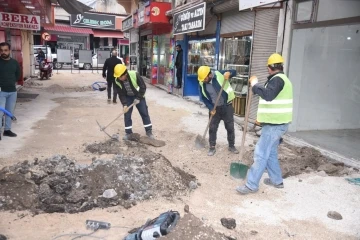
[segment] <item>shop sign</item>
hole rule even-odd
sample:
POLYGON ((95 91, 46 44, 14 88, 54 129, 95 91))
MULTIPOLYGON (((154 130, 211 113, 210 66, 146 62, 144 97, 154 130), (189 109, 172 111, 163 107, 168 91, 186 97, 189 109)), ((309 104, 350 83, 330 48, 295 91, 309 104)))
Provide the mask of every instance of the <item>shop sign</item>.
POLYGON ((139 21, 139 25, 143 24, 145 19, 145 9, 141 9, 143 10, 139 10, 138 17, 139 21))
POLYGON ((40 30, 40 16, 31 15, 27 15, 14 13, 8 13, 0 12, 0 27, 3 28, 13 28, 17 29, 34 30, 40 30))
POLYGON ((115 29, 115 20, 116 16, 108 15, 96 14, 88 13, 85 13, 81 14, 71 14, 71 26, 78 27, 92 28, 111 29, 115 29))
POLYGON ((182 34, 192 32, 203 31, 205 28, 206 2, 203 3, 198 5, 187 9, 181 12, 174 14, 173 19, 173 27, 174 35, 182 34))
POLYGON ((122 30, 123 32, 132 28, 133 26, 133 17, 132 15, 126 18, 122 21, 122 30))

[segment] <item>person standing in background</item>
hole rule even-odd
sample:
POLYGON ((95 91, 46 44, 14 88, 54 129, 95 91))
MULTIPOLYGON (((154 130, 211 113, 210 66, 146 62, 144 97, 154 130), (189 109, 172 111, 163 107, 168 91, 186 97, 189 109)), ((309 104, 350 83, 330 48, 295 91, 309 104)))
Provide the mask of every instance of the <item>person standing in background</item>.
POLYGON ((116 98, 117 100, 117 91, 114 85, 115 83, 114 73, 114 69, 117 64, 123 64, 122 60, 119 57, 118 59, 118 54, 117 50, 113 49, 111 53, 112 56, 105 61, 103 68, 103 78, 107 80, 107 85, 108 103, 112 102, 111 101, 111 96, 112 86, 113 88, 113 103, 115 104, 117 103, 116 98))
MULTIPOLYGON (((10 57, 10 51, 11 47, 9 43, 3 41, 0 45, 0 107, 5 109, 11 113, 14 113, 17 97, 16 83, 21 75, 21 71, 19 63, 14 59, 10 57)), ((5 116, 5 121, 4 136, 12 137, 16 137, 18 135, 11 131, 12 120, 9 116, 5 116)), ((3 116, 4 112, 0 111, 0 123, 2 123, 3 116)))
POLYGON ((180 44, 179 43, 176 47, 177 54, 175 63, 176 71, 177 84, 176 88, 180 89, 182 86, 182 77, 183 59, 183 52, 182 48, 180 44))

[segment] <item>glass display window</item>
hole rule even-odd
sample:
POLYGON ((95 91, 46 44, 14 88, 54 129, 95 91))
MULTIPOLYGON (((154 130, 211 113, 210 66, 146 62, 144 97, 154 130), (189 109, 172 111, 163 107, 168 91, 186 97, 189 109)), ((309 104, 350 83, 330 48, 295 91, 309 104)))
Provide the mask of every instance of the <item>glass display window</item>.
POLYGON ((211 68, 215 68, 215 49, 216 39, 214 38, 215 39, 197 40, 193 40, 189 41, 188 58, 188 63, 187 74, 197 74, 197 71, 199 67, 205 65, 205 66, 209 66, 211 68))
POLYGON ((222 70, 236 70, 236 76, 230 79, 230 83, 232 87, 237 95, 242 95, 247 94, 248 90, 248 86, 247 86, 249 75, 250 63, 250 59, 252 40, 252 36, 243 36, 245 37, 240 37, 226 38, 222 39, 222 52, 220 60, 220 65, 222 70))

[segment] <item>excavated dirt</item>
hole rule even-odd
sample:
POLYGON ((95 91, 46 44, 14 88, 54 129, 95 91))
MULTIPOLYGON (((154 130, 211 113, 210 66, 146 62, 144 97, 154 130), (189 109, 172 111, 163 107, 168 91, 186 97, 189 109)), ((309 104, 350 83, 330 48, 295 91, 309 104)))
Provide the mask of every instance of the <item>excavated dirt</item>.
MULTIPOLYGON (((284 178, 297 175, 304 173, 317 172, 321 172, 322 170, 326 174, 332 176, 342 176, 347 175, 354 172, 358 172, 360 170, 347 167, 342 163, 336 162, 322 155, 319 151, 312 148, 306 147, 298 147, 290 145, 286 143, 281 143, 279 150, 279 158, 280 164, 284 178)), ((251 151, 247 151, 244 155, 245 160, 251 163, 253 162, 254 152, 252 149, 251 151)))
POLYGON ((104 143, 92 144, 87 147, 88 151, 96 153, 106 153, 117 154, 111 159, 94 159, 90 165, 81 165, 72 160, 60 155, 41 161, 36 160, 32 163, 25 161, 12 166, 3 168, 0 172, 0 210, 22 210, 29 209, 36 213, 47 212, 62 212, 73 213, 86 211, 98 207, 102 208, 119 205, 129 208, 141 201, 153 198, 162 197, 171 198, 189 193, 190 182, 196 181, 195 177, 177 168, 172 167, 169 161, 161 155, 151 152, 143 146, 134 142, 122 143, 109 140, 104 143))
POLYGON ((214 229, 209 226, 206 226, 203 221, 202 221, 191 213, 187 213, 182 217, 180 219, 173 231, 167 235, 158 239, 179 240, 197 240, 195 239, 204 240, 226 240, 233 239, 215 231, 214 229))

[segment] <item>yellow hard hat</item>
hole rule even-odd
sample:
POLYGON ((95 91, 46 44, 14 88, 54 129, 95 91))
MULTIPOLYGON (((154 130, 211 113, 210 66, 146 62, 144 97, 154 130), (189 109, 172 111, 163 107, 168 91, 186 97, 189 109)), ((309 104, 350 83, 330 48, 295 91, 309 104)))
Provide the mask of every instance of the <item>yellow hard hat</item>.
POLYGON ((211 71, 210 67, 206 66, 203 66, 199 67, 197 74, 198 72, 198 81, 203 82, 207 76, 208 76, 211 71))
POLYGON ((272 54, 268 59, 268 63, 267 64, 268 66, 271 65, 275 64, 284 63, 284 59, 283 58, 280 54, 276 53, 272 54))
POLYGON ((125 65, 121 64, 117 64, 114 68, 114 77, 118 78, 119 77, 123 75, 127 69, 125 65))

